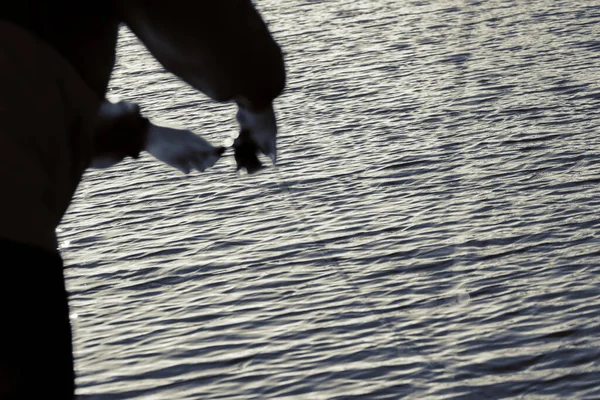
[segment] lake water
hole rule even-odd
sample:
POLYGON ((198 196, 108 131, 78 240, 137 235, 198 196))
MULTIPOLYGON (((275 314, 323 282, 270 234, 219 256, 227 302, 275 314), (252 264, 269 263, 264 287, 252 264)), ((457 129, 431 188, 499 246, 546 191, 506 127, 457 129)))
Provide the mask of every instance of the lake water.
MULTIPOLYGON (((393 399, 600 398, 600 1, 538 1, 262 0, 257 3, 288 57, 289 87, 276 105, 280 122, 280 165, 253 176, 238 176, 230 153, 211 170, 186 177, 148 157, 107 170, 88 173, 58 234, 66 263, 75 341, 78 393, 84 399, 393 399)), ((130 32, 123 31, 109 97, 138 102, 149 118, 167 120, 192 129, 219 145, 236 131, 233 106, 212 103, 162 70, 130 32)))

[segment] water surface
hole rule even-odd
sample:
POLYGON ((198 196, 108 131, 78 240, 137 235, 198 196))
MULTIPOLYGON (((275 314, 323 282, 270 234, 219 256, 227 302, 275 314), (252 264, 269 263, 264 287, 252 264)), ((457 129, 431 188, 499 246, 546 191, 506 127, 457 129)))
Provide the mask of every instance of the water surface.
MULTIPOLYGON (((253 176, 236 176, 231 154, 206 173, 185 177, 148 157, 104 171, 88 173, 59 232, 66 263, 75 335, 78 394, 84 399, 373 399, 600 398, 600 232, 600 4, 596 1, 515 1, 263 0, 257 2, 287 55, 289 86, 277 105, 281 125, 279 166, 253 176)), ((109 96, 139 103, 147 116, 192 128, 217 144, 235 133, 234 107, 212 103, 161 69, 132 34, 123 30, 109 96)))

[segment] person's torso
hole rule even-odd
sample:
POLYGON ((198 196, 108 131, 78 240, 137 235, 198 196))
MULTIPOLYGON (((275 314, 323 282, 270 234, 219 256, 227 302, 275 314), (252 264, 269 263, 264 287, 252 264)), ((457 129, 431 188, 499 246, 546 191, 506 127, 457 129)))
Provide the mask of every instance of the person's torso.
POLYGON ((59 53, 71 64, 85 82, 102 99, 106 91, 115 59, 115 48, 117 40, 119 23, 110 0, 22 0, 4 2, 0 7, 0 19, 14 23, 31 32, 54 48, 59 53))

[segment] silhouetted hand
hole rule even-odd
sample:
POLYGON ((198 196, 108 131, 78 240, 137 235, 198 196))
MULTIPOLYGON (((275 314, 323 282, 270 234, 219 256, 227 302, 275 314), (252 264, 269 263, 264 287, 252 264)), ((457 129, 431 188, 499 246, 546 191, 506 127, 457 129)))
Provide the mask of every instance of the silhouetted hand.
POLYGON ((238 171, 244 167, 249 174, 253 174, 263 168, 263 165, 257 156, 259 149, 257 145, 251 137, 249 131, 243 129, 235 140, 233 147, 234 147, 234 155, 238 171))
POLYGON ((270 157, 275 165, 277 156, 276 146, 277 126, 275 114, 272 105, 258 111, 250 108, 238 100, 238 106, 237 119, 241 129, 240 136, 234 141, 234 152, 238 170, 244 168, 250 173, 260 170, 263 166, 257 156, 259 151, 270 157))
POLYGON ((224 152, 226 148, 220 147, 215 147, 207 141, 189 130, 185 130, 172 128, 150 124, 146 145, 146 150, 156 158, 161 161, 177 169, 186 174, 195 169, 201 172, 208 168, 212 167, 224 152))

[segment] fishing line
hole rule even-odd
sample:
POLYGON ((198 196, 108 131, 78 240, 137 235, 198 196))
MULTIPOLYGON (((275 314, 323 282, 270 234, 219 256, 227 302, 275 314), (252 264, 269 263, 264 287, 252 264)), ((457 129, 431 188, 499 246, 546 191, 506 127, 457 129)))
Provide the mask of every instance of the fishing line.
MULTIPOLYGON (((342 268, 338 261, 326 253, 328 249, 326 244, 316 230, 309 230, 308 236, 312 238, 317 250, 340 278, 357 296, 356 300, 367 310, 367 314, 373 317, 376 322, 385 330, 390 334, 394 342, 397 346, 396 351, 397 357, 401 356, 400 351, 402 349, 412 354, 422 357, 425 364, 429 367, 438 367, 445 371, 447 367, 442 363, 438 362, 430 355, 401 343, 400 339, 401 337, 392 321, 385 314, 378 314, 373 311, 373 306, 369 304, 365 301, 366 295, 344 268, 342 268)), ((290 186, 282 177, 278 168, 274 168, 276 180, 275 182, 282 194, 280 197, 285 197, 288 203, 299 215, 305 226, 310 225, 310 220, 305 212, 305 208, 295 200, 290 186)), ((235 158, 238 163, 238 171, 240 168, 240 159, 239 155, 235 158)), ((250 152, 255 154, 254 149, 248 149, 252 150, 241 156, 247 156, 250 152)), ((418 373, 414 372, 411 375, 418 373)))
MULTIPOLYGON (((363 300, 366 296, 361 289, 354 281, 351 277, 340 265, 337 260, 327 255, 327 246, 316 231, 310 230, 308 234, 314 239, 317 246, 321 249, 320 254, 325 254, 325 258, 334 269, 334 270, 358 296, 358 301, 368 310, 368 314, 374 317, 377 322, 385 329, 389 332, 396 343, 400 343, 400 335, 393 324, 387 316, 373 312, 372 307, 363 300)), ((295 200, 291 189, 288 183, 282 178, 278 168, 274 168, 278 186, 282 192, 286 192, 286 197, 288 202, 295 211, 299 213, 301 220, 305 221, 305 225, 308 225, 309 219, 304 212, 303 208, 295 200)), ((416 350, 412 347, 402 344, 396 349, 398 357, 400 354, 400 349, 406 350, 414 355, 418 355, 422 357, 427 365, 434 368, 436 367, 440 368, 444 371, 448 371, 444 363, 437 362, 432 356, 421 351, 416 350)), ((480 393, 487 398, 492 398, 486 393, 480 393)), ((416 371, 409 375, 416 375, 416 371)))
MULTIPOLYGON (((326 243, 315 230, 309 230, 308 234, 313 240, 320 255, 324 255, 325 260, 332 266, 334 271, 346 284, 350 288, 358 295, 357 300, 364 306, 368 313, 378 322, 380 326, 387 330, 399 344, 399 335, 394 325, 387 316, 381 314, 379 315, 374 312, 372 305, 369 305, 364 299, 366 296, 360 288, 346 271, 341 266, 337 260, 330 256, 326 250, 328 250, 326 243)), ((309 225, 309 219, 304 211, 304 207, 300 206, 294 198, 292 191, 288 183, 282 178, 278 168, 275 168, 276 182, 281 192, 285 193, 284 197, 290 205, 299 215, 301 221, 304 221, 304 226, 309 225)), ((414 354, 415 350, 402 345, 404 349, 408 350, 414 354)))

